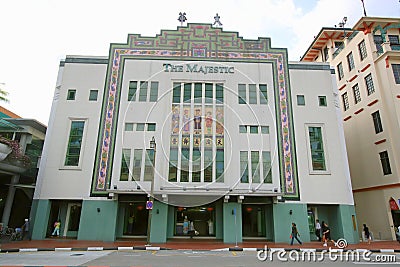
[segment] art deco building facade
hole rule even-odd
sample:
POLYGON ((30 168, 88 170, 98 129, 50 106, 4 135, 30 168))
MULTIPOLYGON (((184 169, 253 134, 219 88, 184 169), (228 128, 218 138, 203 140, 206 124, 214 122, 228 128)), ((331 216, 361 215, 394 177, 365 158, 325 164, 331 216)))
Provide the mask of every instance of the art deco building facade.
POLYGON ((129 35, 126 44, 111 44, 109 57, 68 56, 61 62, 35 197, 36 212, 33 233, 33 239, 43 239, 51 233, 53 221, 61 219, 61 235, 84 240, 110 240, 150 236, 150 243, 163 243, 172 238, 188 238, 187 225, 191 220, 199 237, 222 240, 227 243, 239 242, 247 238, 256 238, 264 240, 287 241, 292 221, 296 222, 305 241, 315 239, 313 222, 316 218, 327 221, 332 227, 334 237, 344 237, 350 242, 357 242, 357 229, 341 120, 335 102, 334 72, 328 64, 288 62, 286 49, 271 48, 270 39, 246 40, 234 32, 227 32, 207 24, 189 24, 176 30, 165 30, 155 37, 144 37, 135 34, 129 35), (151 225, 148 222, 149 195, 154 197, 151 225))
POLYGON ((377 239, 395 239, 393 226, 400 226, 400 220, 399 202, 400 196, 400 140, 398 136, 400 129, 400 45, 399 40, 400 18, 385 18, 363 17, 351 28, 323 28, 313 42, 302 58, 302 62, 329 62, 331 66, 335 68, 344 128, 355 203, 359 226, 366 223, 377 239))

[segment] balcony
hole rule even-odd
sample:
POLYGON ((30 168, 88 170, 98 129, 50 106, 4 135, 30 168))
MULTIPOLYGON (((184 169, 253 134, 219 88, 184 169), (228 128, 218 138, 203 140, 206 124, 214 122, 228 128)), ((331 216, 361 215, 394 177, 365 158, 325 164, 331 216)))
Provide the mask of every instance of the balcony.
POLYGON ((31 161, 29 157, 21 153, 19 142, 16 140, 11 140, 4 137, 0 135, 0 172, 5 172, 19 174, 23 173, 31 166, 31 161))

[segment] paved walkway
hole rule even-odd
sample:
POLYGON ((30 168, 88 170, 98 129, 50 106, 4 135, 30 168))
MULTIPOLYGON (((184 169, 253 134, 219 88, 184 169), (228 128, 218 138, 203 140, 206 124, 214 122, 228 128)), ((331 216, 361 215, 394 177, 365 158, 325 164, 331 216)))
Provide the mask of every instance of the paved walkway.
MULTIPOLYGON (((119 248, 146 249, 146 240, 141 239, 135 240, 109 242, 95 241, 86 241, 57 238, 50 238, 52 239, 25 241, 18 241, 4 242, 0 244, 0 251, 5 252, 18 251, 27 249, 50 250, 64 249, 79 250, 115 250, 119 248)), ((322 250, 328 248, 322 246, 321 242, 313 242, 303 243, 302 245, 296 244, 292 246, 288 243, 278 243, 262 241, 247 241, 236 244, 229 244, 216 240, 194 239, 175 239, 162 244, 151 244, 150 249, 154 248, 159 249, 166 249, 207 250, 227 249, 232 250, 255 249, 264 249, 266 245, 270 248, 283 248, 287 250, 294 249, 313 249, 322 250)), ((400 253, 400 243, 393 241, 375 241, 370 244, 364 243, 354 244, 350 244, 344 249, 366 249, 379 252, 383 250, 393 250, 400 253)), ((331 243, 330 247, 335 248, 331 243)))

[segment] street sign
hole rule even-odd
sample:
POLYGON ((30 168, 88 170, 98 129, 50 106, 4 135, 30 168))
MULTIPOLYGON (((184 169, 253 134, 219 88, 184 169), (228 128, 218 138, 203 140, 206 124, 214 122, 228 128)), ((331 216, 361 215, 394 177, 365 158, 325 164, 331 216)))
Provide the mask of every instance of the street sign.
POLYGON ((146 209, 151 210, 153 209, 153 201, 147 201, 146 204, 146 209))

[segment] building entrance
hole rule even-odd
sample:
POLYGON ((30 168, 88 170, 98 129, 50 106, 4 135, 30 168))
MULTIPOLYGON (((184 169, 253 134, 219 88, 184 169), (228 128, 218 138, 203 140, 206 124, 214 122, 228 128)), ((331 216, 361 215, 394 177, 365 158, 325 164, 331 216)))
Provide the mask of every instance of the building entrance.
POLYGON ((188 208, 180 207, 175 207, 175 236, 186 236, 190 237, 192 235, 207 237, 215 237, 215 205, 206 205, 208 206, 192 207, 188 208), (192 230, 196 231, 194 235, 191 231, 192 230), (192 223, 192 228, 190 227, 192 223))
POLYGON ((145 207, 146 203, 141 201, 131 201, 129 202, 124 202, 120 203, 120 208, 122 209, 123 217, 123 236, 147 236, 147 231, 148 211, 145 207))
POLYGON ((242 233, 243 237, 266 237, 266 220, 265 207, 264 205, 250 204, 242 204, 242 233))

